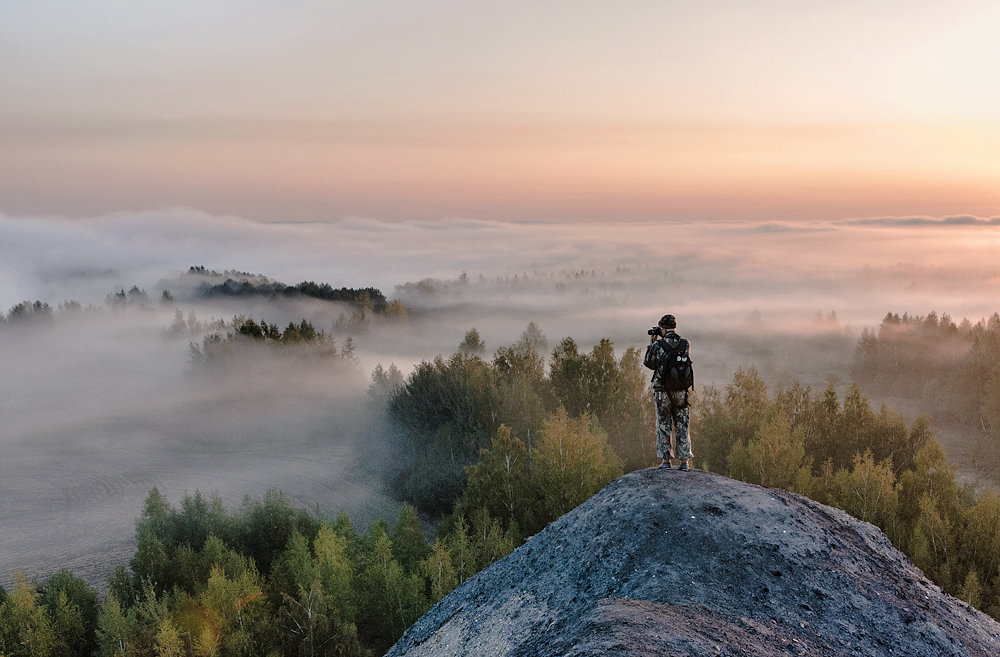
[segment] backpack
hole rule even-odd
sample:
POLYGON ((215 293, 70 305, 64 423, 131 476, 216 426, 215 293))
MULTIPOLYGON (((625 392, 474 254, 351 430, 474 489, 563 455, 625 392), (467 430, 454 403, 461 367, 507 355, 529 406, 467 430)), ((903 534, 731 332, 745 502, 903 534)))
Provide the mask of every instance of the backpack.
POLYGON ((665 352, 661 360, 659 368, 659 384, 665 391, 684 391, 694 386, 693 364, 688 354, 689 344, 686 339, 681 338, 675 347, 671 348, 665 340, 661 341, 665 352))

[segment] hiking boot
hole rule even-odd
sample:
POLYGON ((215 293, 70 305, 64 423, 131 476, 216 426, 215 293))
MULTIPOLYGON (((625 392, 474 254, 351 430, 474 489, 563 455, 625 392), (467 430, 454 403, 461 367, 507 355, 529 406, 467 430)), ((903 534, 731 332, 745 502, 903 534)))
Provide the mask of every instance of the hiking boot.
POLYGON ((689 470, 689 468, 687 460, 683 460, 681 464, 679 469, 682 471, 686 471, 685 472, 689 470))
POLYGON ((659 466, 657 467, 660 469, 671 469, 671 464, 669 460, 663 460, 659 466))

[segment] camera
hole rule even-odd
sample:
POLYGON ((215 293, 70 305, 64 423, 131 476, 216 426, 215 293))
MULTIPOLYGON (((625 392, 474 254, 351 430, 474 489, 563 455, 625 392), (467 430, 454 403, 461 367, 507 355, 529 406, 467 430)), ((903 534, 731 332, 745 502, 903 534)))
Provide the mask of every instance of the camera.
POLYGON ((662 328, 658 326, 655 326, 647 330, 647 334, 651 336, 658 335, 662 336, 663 332, 662 328))

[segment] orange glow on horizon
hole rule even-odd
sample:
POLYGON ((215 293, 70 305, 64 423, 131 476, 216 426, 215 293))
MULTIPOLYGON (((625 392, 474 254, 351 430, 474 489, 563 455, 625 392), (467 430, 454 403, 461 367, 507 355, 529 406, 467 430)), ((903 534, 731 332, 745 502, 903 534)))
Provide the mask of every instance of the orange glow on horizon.
POLYGON ((997 214, 1000 203, 1000 138, 975 124, 952 130, 931 127, 842 125, 792 126, 684 122, 644 126, 523 124, 494 126, 402 125, 325 126, 317 123, 236 126, 223 138, 207 139, 183 123, 163 138, 144 136, 112 142, 85 136, 65 145, 19 150, 16 145, 0 158, 0 176, 12 187, 77 199, 87 194, 117 197, 129 208, 143 195, 216 211, 222 210, 221 199, 235 197, 235 213, 261 217, 285 202, 295 215, 330 218, 353 214, 379 215, 383 206, 401 216, 478 216, 514 219, 573 218, 730 217, 831 219, 888 214, 997 214))

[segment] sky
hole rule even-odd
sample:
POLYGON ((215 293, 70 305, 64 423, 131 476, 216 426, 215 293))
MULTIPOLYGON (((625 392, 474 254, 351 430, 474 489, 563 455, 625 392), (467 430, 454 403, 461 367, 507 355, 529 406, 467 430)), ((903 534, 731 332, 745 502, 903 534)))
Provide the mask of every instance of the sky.
POLYGON ((394 221, 458 218, 507 221, 763 220, 800 221, 895 216, 993 216, 1000 204, 1000 91, 994 83, 1000 58, 1000 5, 986 0, 906 1, 723 0, 707 3, 661 1, 472 3, 453 0, 343 2, 327 0, 176 2, 0 0, 0 211, 12 217, 88 217, 180 207, 261 221, 338 221, 352 216, 394 221))

